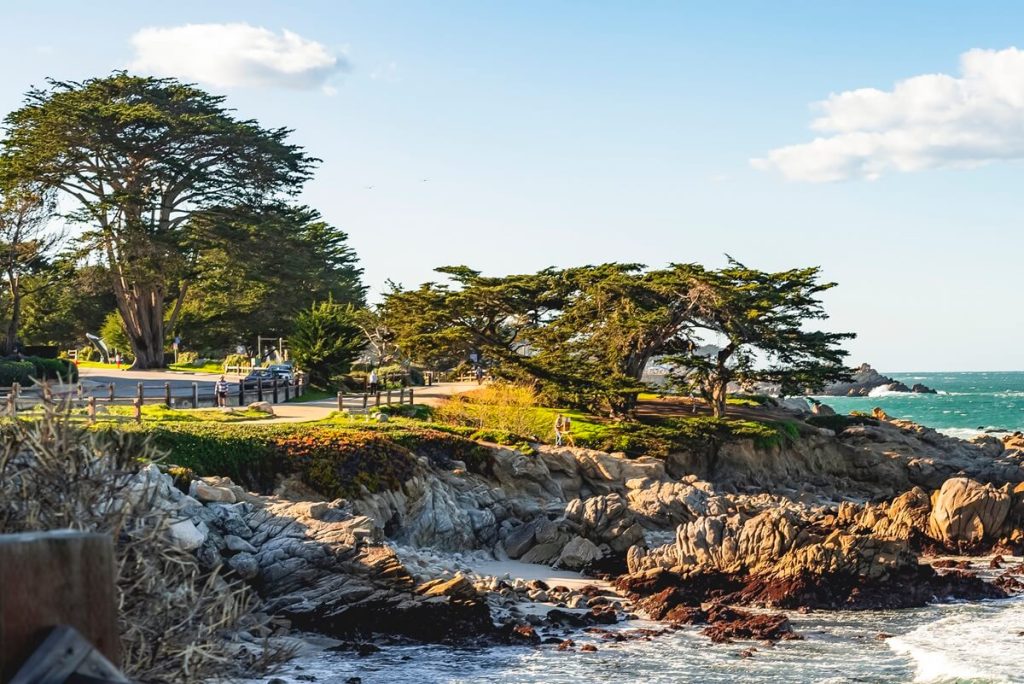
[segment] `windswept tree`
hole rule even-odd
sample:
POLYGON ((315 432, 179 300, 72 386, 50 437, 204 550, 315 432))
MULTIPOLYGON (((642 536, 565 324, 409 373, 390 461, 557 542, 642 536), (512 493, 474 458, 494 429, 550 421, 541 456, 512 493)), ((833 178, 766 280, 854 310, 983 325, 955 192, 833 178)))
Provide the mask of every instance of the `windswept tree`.
POLYGON ((837 284, 820 280, 820 269, 816 267, 774 272, 757 271, 731 259, 727 268, 704 273, 701 278, 707 304, 699 309, 695 323, 702 340, 718 345, 710 350, 693 345, 684 353, 674 355, 666 360, 678 365, 677 380, 700 391, 709 402, 716 416, 724 415, 729 384, 747 385, 758 382, 776 383, 784 395, 802 393, 845 378, 850 372, 843 362, 848 353, 839 345, 855 335, 805 329, 809 322, 828 318, 818 296, 837 284))
POLYGON ((169 306, 166 325, 173 330, 189 288, 189 275, 197 255, 187 228, 194 217, 238 207, 257 208, 282 195, 295 193, 309 176, 314 160, 288 141, 289 129, 264 129, 256 121, 239 119, 223 106, 224 99, 175 80, 118 74, 80 82, 50 81, 47 88, 29 90, 22 107, 5 117, 4 153, 8 175, 58 189, 75 202, 72 218, 90 227, 82 238, 108 265, 119 310, 133 348, 136 369, 164 366, 165 306, 169 306))
POLYGON ((46 187, 38 184, 0 185, 0 269, 6 282, 8 318, 4 348, 7 353, 13 351, 18 342, 21 329, 23 298, 25 294, 24 278, 45 269, 47 255, 60 239, 60 235, 49 230, 49 224, 55 210, 54 193, 46 187))
POLYGON ((438 269, 452 278, 453 284, 428 283, 415 290, 389 292, 384 303, 402 349, 418 361, 464 360, 474 353, 501 378, 539 381, 546 394, 572 403, 602 408, 619 417, 630 414, 643 387, 641 376, 652 357, 685 349, 701 297, 700 266, 681 266, 649 271, 637 264, 606 264, 561 270, 549 269, 533 274, 489 278, 463 266, 438 269))

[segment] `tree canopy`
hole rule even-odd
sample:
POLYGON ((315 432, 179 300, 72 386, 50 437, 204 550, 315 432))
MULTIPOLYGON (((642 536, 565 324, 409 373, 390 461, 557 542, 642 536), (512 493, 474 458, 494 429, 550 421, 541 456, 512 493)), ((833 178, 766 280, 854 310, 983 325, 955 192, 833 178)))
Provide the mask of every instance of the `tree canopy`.
POLYGON ((237 119, 223 104, 223 98, 178 81, 116 73, 108 77, 76 82, 49 81, 48 87, 29 90, 22 107, 5 117, 5 175, 58 189, 75 201, 70 217, 90 227, 82 240, 109 268, 116 300, 139 368, 163 366, 165 305, 171 305, 167 323, 173 329, 190 285, 188 277, 199 254, 188 227, 195 218, 246 207, 253 210, 280 196, 296 192, 310 175, 314 160, 288 141, 289 129, 264 129, 256 121, 237 119))

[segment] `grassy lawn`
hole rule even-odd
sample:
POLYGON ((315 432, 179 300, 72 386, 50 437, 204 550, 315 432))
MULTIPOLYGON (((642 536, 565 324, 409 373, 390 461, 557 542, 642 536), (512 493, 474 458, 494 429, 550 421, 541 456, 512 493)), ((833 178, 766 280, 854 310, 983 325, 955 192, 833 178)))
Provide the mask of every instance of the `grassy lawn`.
MULTIPOLYGON (((114 370, 118 369, 118 365, 111 363, 105 363, 98 361, 77 361, 76 363, 79 368, 90 368, 114 370)), ((125 370, 128 368, 128 364, 121 364, 120 369, 125 370)))
POLYGON ((173 363, 168 366, 168 370, 199 373, 222 374, 224 371, 223 362, 219 360, 205 360, 202 364, 192 363, 173 363))
MULTIPOLYGON (((246 409, 229 411, 213 408, 189 409, 172 409, 163 404, 156 405, 143 405, 142 410, 142 418, 144 423, 163 423, 198 422, 230 423, 256 421, 272 418, 269 414, 259 411, 246 409)), ((128 406, 110 406, 105 413, 98 412, 96 421, 103 421, 105 417, 130 418, 134 417, 134 407, 128 406)))

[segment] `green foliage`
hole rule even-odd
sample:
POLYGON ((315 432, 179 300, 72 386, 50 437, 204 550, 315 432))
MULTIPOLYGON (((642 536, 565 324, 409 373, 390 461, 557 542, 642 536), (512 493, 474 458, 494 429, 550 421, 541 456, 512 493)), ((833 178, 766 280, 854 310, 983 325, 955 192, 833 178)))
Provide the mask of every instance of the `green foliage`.
POLYGON ((177 359, 176 363, 179 365, 190 365, 195 363, 199 358, 198 352, 192 351, 182 351, 177 354, 177 359))
POLYGON ((42 265, 38 271, 25 277, 21 336, 29 344, 56 344, 62 347, 77 347, 85 342, 87 333, 98 334, 105 317, 116 305, 111 286, 111 276, 105 266, 81 261, 72 255, 62 255, 55 260, 42 265))
POLYGON ((87 361, 99 360, 99 353, 92 345, 88 345, 77 350, 77 361, 87 361))
POLYGON ((121 316, 117 311, 111 311, 106 316, 99 331, 99 335, 111 352, 118 351, 127 359, 132 357, 132 347, 121 316))
POLYGON ((35 369, 32 363, 25 361, 2 360, 0 363, 0 386, 9 387, 14 383, 18 383, 22 385, 28 385, 32 383, 32 378, 35 369))
POLYGON ((288 337, 296 314, 315 302, 331 299, 340 304, 362 306, 365 291, 354 251, 349 247, 346 233, 324 222, 318 212, 308 207, 276 204, 251 212, 239 210, 227 216, 209 214, 194 222, 192 229, 197 241, 203 245, 195 265, 195 273, 183 308, 180 327, 187 332, 187 341, 192 347, 227 350, 238 341, 254 339, 258 335, 288 337))
POLYGON ((496 382, 472 391, 451 396, 435 409, 433 414, 438 420, 456 425, 470 426, 478 430, 485 429, 539 440, 553 429, 554 419, 537 411, 538 395, 532 386, 514 383, 496 382))
POLYGON ((365 344, 362 332, 355 324, 350 309, 329 299, 299 313, 295 319, 295 327, 288 339, 292 356, 300 367, 308 373, 310 385, 322 389, 328 389, 339 377, 348 372, 365 344))
POLYGON ((712 406, 716 416, 724 415, 729 383, 748 385, 760 382, 779 383, 783 395, 803 393, 848 376, 849 372, 843 362, 848 353, 839 345, 855 335, 808 330, 807 322, 827 318, 819 298, 820 294, 834 287, 836 283, 820 282, 820 268, 807 268, 778 272, 766 272, 749 268, 731 259, 729 266, 718 271, 702 271, 695 276, 702 294, 692 317, 694 329, 701 332, 704 339, 724 340, 723 344, 712 352, 693 344, 681 352, 669 356, 666 360, 681 367, 674 380, 683 390, 698 388, 712 406))
POLYGON ((229 367, 235 367, 248 366, 251 362, 251 358, 244 354, 233 353, 226 356, 224 360, 224 366, 229 367))
POLYGON ((263 129, 254 121, 236 119, 221 98, 175 80, 135 76, 120 71, 108 77, 76 82, 49 81, 47 88, 34 88, 27 93, 22 107, 5 117, 6 133, 3 143, 6 174, 12 180, 37 183, 64 192, 72 207, 70 218, 90 227, 80 240, 84 250, 108 260, 121 285, 116 292, 137 367, 162 367, 165 340, 162 310, 168 309, 174 329, 179 302, 188 292, 178 284, 188 280, 194 259, 206 247, 192 230, 202 217, 234 212, 240 206, 249 211, 297 191, 310 175, 314 160, 288 141, 288 129, 263 129))

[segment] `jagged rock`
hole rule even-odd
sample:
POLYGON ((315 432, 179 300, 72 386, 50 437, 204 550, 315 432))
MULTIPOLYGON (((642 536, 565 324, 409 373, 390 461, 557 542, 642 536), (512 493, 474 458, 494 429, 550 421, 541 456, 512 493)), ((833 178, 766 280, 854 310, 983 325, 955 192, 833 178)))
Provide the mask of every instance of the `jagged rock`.
POLYGON ((206 503, 212 502, 232 504, 236 502, 236 496, 230 489, 223 487, 212 486, 201 480, 193 480, 190 486, 190 496, 201 502, 206 503))
POLYGON ((565 519, 575 525, 578 535, 600 543, 607 543, 615 552, 623 553, 631 546, 644 538, 643 528, 638 524, 624 497, 618 493, 591 497, 585 500, 575 499, 565 507, 565 519))
POLYGON ((168 534, 171 540, 180 548, 187 551, 192 551, 198 549, 206 541, 208 534, 189 519, 185 519, 174 522, 168 526, 168 534))
POLYGON ((274 412, 273 405, 266 401, 251 402, 247 407, 248 410, 257 411, 273 416, 274 412))
POLYGON ((247 541, 237 536, 231 534, 227 534, 223 538, 225 545, 230 551, 237 552, 245 552, 249 554, 254 554, 258 551, 254 546, 247 541))
POLYGON ((254 556, 250 553, 243 552, 235 555, 227 560, 228 566, 238 574, 242 578, 248 580, 255 579, 259 573, 259 564, 254 556))
POLYGON ((928 534, 933 538, 951 547, 976 544, 986 539, 995 540, 1001 533, 1011 507, 1011 499, 1008 487, 998 489, 989 484, 981 484, 967 478, 958 477, 947 480, 933 496, 931 514, 929 519, 928 534))
POLYGON ((558 558, 562 549, 561 545, 556 543, 548 543, 544 544, 539 544, 533 547, 525 554, 520 559, 523 563, 548 564, 558 558))
POLYGON ((598 547, 589 540, 578 536, 568 542, 562 550, 559 556, 557 563, 559 566, 571 569, 578 569, 600 559, 603 555, 598 547))

